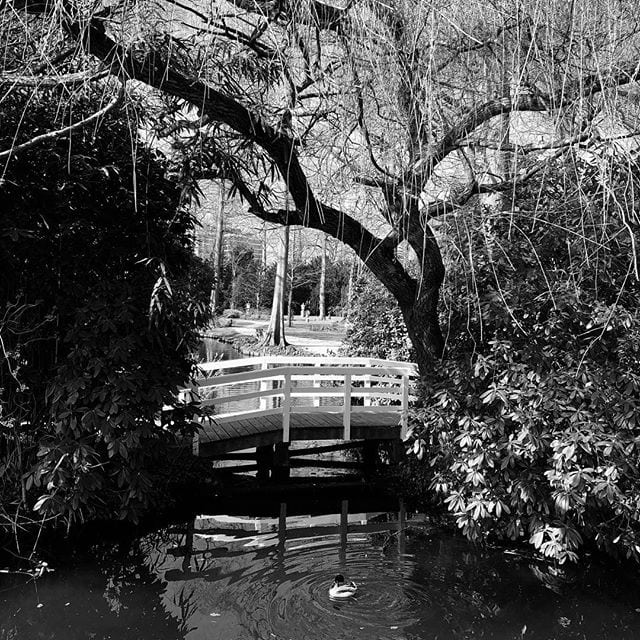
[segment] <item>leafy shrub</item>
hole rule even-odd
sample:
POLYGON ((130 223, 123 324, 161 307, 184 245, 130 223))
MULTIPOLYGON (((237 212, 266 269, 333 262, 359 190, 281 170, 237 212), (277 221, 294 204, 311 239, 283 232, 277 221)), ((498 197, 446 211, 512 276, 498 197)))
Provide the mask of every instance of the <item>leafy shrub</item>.
POLYGON ((438 494, 465 535, 476 541, 492 536, 529 541, 542 555, 559 562, 577 559, 579 548, 586 540, 615 555, 640 559, 640 348, 639 285, 629 277, 630 238, 615 214, 589 207, 589 220, 583 213, 589 202, 566 202, 565 207, 544 213, 506 213, 480 209, 469 213, 464 226, 457 219, 446 229, 456 247, 447 254, 449 269, 445 290, 450 339, 447 360, 425 380, 424 405, 413 413, 413 448, 418 458, 432 470, 428 488, 438 494))
POLYGON ((356 357, 366 357, 405 361, 411 361, 414 356, 403 318, 396 301, 386 289, 370 274, 362 278, 355 284, 347 322, 347 330, 341 351, 345 355, 356 357))
MULTIPOLYGON (((33 147, 10 160, 0 188, 0 304, 6 320, 17 307, 26 310, 2 326, 7 359, 0 364, 3 411, 11 419, 10 434, 5 428, 0 448, 4 464, 12 465, 15 491, 3 486, 3 504, 32 504, 42 516, 70 522, 100 516, 136 519, 146 507, 161 499, 162 487, 155 484, 155 456, 189 426, 188 406, 160 428, 157 421, 163 405, 174 401, 177 387, 189 379, 198 329, 207 322, 208 292, 205 269, 192 255, 190 236, 195 220, 181 204, 181 185, 167 179, 163 158, 136 143, 124 113, 111 112, 97 128, 76 129, 70 138, 57 138, 46 147, 33 147)), ((57 128, 57 118, 67 118, 55 92, 30 98, 33 120, 24 119, 19 96, 2 105, 5 128, 0 135, 1 148, 10 147, 15 131, 18 139, 30 136, 37 126, 57 128)), ((93 100, 80 100, 74 106, 74 117, 96 109, 93 100)))

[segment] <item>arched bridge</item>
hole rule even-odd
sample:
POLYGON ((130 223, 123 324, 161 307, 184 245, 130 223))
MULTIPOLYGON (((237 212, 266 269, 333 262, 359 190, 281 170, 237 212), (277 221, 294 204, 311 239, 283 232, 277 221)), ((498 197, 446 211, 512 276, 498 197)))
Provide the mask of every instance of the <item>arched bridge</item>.
POLYGON ((211 362, 199 365, 201 376, 187 392, 194 394, 202 405, 214 408, 211 417, 201 420, 193 445, 194 454, 205 457, 217 456, 222 453, 257 447, 259 452, 275 445, 288 447, 288 442, 302 440, 400 440, 406 435, 411 379, 417 376, 416 366, 412 363, 364 358, 264 356, 239 360, 211 362))

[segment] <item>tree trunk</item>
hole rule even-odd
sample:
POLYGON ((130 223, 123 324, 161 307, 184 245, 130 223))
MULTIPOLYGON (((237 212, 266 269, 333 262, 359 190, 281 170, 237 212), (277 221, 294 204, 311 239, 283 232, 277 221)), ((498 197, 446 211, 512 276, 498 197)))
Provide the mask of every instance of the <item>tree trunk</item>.
POLYGON ((357 260, 354 256, 351 261, 347 290, 346 311, 345 316, 348 317, 350 313, 351 309, 351 304, 353 296, 355 280, 356 276, 356 260, 357 260))
POLYGON ((232 268, 231 291, 231 300, 230 307, 233 309, 237 309, 238 307, 237 301, 238 293, 238 266, 234 261, 240 258, 232 256, 232 268))
POLYGON ((324 320, 326 315, 325 304, 326 274, 326 261, 327 237, 324 233, 322 236, 321 261, 321 266, 319 286, 319 320, 324 320))
POLYGON ((413 303, 400 303, 400 307, 416 356, 415 360, 421 377, 428 377, 435 368, 444 349, 444 339, 437 320, 437 306, 439 295, 439 288, 435 288, 427 294, 423 294, 413 303))
POLYGON ((284 314, 285 299, 287 275, 289 242, 289 234, 290 230, 289 226, 282 227, 282 241, 279 249, 271 314, 270 321, 266 331, 262 344, 264 346, 288 346, 285 337, 284 314))
POLYGON ((219 184, 219 202, 218 215, 216 220, 213 251, 212 256, 214 275, 214 281, 211 293, 210 305, 215 324, 216 313, 219 303, 219 293, 222 281, 222 268, 224 225, 224 215, 225 195, 224 184, 221 180, 219 184))
POLYGON ((267 225, 263 220, 262 224, 261 237, 261 261, 259 277, 259 285, 256 294, 256 308, 258 311, 262 308, 263 300, 263 289, 265 285, 267 265, 267 225))
MULTIPOLYGON (((88 27, 73 24, 69 29, 71 34, 82 41, 87 50, 100 58, 109 65, 116 65, 124 77, 137 79, 190 103, 211 120, 226 125, 265 151, 283 178, 296 209, 273 212, 265 209, 255 194, 244 184, 240 185, 255 214, 267 221, 285 225, 298 225, 324 232, 350 246, 399 302, 414 341, 421 373, 431 371, 434 360, 442 354, 443 340, 437 321, 437 298, 444 271, 436 242, 427 223, 419 235, 410 232, 408 240, 420 258, 426 253, 432 254, 427 261, 422 260, 422 282, 418 284, 398 260, 396 254, 397 240, 392 237, 379 238, 356 219, 344 212, 318 200, 311 187, 297 153, 295 140, 277 131, 258 115, 237 101, 212 87, 183 73, 158 51, 152 50, 153 54, 137 55, 135 51, 125 49, 108 36, 102 21, 92 20, 88 27), (422 231, 429 245, 428 252, 422 249, 422 231), (434 253, 440 265, 429 264, 434 253), (423 289, 427 285, 430 293, 425 297, 423 289)), ((481 124, 513 107, 493 99, 475 110, 459 126, 451 128, 429 156, 431 167, 438 164, 449 154, 449 147, 481 124)), ((283 308, 284 282, 286 278, 286 268, 279 278, 278 305, 273 305, 272 315, 265 342, 269 344, 284 343, 283 308)), ((547 108, 536 98, 520 97, 517 109, 547 108)), ((409 226, 419 226, 420 216, 405 218, 409 226)), ((392 190, 384 197, 395 201, 396 190, 392 190)), ((415 180, 423 180, 423 175, 415 175, 415 180)))

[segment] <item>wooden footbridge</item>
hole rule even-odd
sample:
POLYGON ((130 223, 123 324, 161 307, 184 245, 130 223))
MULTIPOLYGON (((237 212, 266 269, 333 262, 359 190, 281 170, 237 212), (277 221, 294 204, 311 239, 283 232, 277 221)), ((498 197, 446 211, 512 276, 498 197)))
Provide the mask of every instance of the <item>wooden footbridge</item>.
MULTIPOLYGON (((210 417, 201 419, 193 443, 194 454, 204 457, 219 457, 223 454, 256 447, 256 458, 259 468, 288 467, 289 443, 295 441, 341 440, 346 442, 391 440, 400 441, 406 436, 411 379, 417 376, 416 366, 411 363, 364 358, 263 356, 256 358, 212 362, 199 365, 201 376, 195 383, 183 392, 213 411, 210 417)), ((315 447, 316 452, 330 447, 315 447)))

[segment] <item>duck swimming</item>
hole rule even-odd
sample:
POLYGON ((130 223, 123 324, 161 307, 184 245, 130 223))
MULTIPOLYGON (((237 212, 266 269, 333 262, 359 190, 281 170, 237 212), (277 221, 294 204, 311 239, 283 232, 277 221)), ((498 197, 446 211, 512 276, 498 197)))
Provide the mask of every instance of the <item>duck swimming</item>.
POLYGON ((353 596, 357 590, 357 586, 353 581, 347 584, 343 575, 339 574, 335 576, 334 581, 329 590, 329 597, 332 599, 345 599, 353 596))

